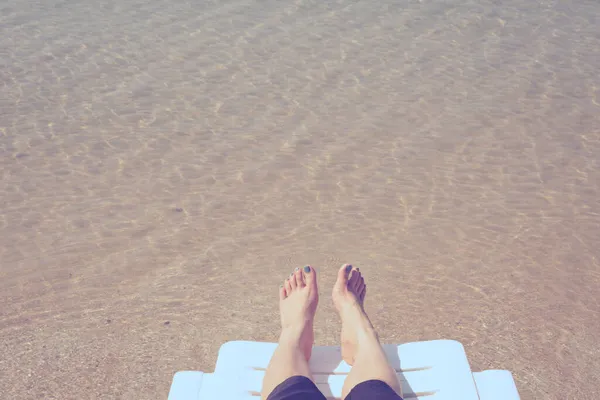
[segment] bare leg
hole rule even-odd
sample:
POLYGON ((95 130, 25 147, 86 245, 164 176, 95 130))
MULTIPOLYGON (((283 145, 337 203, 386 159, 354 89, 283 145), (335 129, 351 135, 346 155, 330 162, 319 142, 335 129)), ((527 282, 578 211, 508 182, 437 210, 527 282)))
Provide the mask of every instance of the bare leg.
POLYGON ((358 269, 346 264, 338 271, 338 278, 333 290, 332 296, 342 321, 342 333, 341 342, 343 359, 349 364, 353 366, 344 383, 341 396, 345 398, 352 389, 360 383, 370 380, 380 380, 388 384, 398 395, 402 396, 402 389, 395 371, 389 364, 376 332, 364 310, 363 304, 366 293, 366 285, 358 269))
POLYGON ((286 280, 279 292, 282 329, 278 345, 271 359, 266 371, 263 382, 261 398, 265 400, 275 387, 290 377, 300 375, 312 379, 308 363, 311 353, 314 340, 313 321, 318 302, 318 294, 316 272, 313 267, 307 266, 302 269, 298 268, 286 280))

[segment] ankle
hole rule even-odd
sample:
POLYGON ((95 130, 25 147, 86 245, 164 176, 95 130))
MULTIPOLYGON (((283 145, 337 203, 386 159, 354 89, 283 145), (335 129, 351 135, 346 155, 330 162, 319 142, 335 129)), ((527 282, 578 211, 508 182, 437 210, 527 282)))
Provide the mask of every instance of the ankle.
POLYGON ((350 319, 354 320, 359 316, 365 315, 364 309, 360 303, 356 301, 357 302, 348 302, 338 307, 338 312, 343 321, 345 319, 350 319))
POLYGON ((359 341, 375 341, 379 344, 379 337, 370 320, 359 304, 357 306, 347 309, 345 313, 342 313, 342 324, 356 333, 356 336, 359 341), (359 310, 356 310, 358 306, 359 310))
POLYGON ((373 326, 369 322, 361 326, 357 329, 357 339, 360 344, 373 344, 380 345, 379 336, 373 326))
POLYGON ((311 323, 307 323, 302 325, 295 325, 284 327, 280 333, 279 342, 290 343, 298 342, 307 331, 313 329, 311 323))

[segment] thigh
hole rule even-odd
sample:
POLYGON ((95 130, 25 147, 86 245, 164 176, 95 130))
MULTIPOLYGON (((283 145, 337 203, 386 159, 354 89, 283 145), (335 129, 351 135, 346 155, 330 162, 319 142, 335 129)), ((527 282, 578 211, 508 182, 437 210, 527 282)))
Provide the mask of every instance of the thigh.
POLYGON ((327 400, 325 396, 321 393, 315 384, 308 378, 304 376, 293 376, 281 383, 271 392, 267 398, 267 400, 327 400))
POLYGON ((374 400, 372 399, 381 400, 402 400, 401 396, 396 393, 388 384, 380 380, 369 380, 360 383, 353 388, 346 397, 345 400, 374 400))

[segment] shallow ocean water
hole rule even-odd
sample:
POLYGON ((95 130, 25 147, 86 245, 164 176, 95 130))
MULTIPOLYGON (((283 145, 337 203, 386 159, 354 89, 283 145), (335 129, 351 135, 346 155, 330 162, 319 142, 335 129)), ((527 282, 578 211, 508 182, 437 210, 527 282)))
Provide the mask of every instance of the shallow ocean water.
POLYGON ((447 338, 462 341, 474 369, 511 369, 523 399, 598 398, 600 309, 600 76, 600 4, 594 1, 233 1, 24 1, 6 0, 0 4, 0 344, 0 390, 7 399, 139 399, 166 398, 173 372, 184 369, 212 370, 220 344, 228 340, 277 340, 277 287, 293 267, 311 263, 319 271, 321 302, 316 324, 316 344, 336 344, 340 327, 328 295, 339 263, 359 264, 370 288, 366 306, 385 343, 447 338))

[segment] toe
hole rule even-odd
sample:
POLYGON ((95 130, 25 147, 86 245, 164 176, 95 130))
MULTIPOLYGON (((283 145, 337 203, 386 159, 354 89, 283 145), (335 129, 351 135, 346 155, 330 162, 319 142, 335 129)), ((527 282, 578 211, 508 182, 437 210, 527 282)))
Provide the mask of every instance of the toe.
POLYGON ((286 279, 285 283, 284 284, 284 288, 286 292, 286 296, 289 296, 291 294, 292 290, 291 284, 289 279, 286 279))
POLYGON ((290 283, 292 290, 296 289, 297 285, 296 277, 294 273, 292 273, 288 279, 290 283))
POLYGON ((286 290, 283 284, 279 288, 279 296, 280 300, 284 300, 287 296, 286 294, 286 290))
POLYGON ((362 277, 360 276, 359 276, 354 286, 354 290, 357 295, 360 293, 360 288, 361 284, 364 284, 364 281, 362 277))
POLYGON ((359 296, 365 284, 364 283, 364 279, 361 275, 360 279, 358 279, 358 283, 356 285, 355 289, 355 293, 359 296))
POLYGON ((338 278, 336 284, 336 286, 345 287, 348 283, 349 276, 351 271, 353 267, 349 264, 346 264, 342 265, 338 272, 338 278))
POLYGON ((364 299, 366 295, 367 286, 365 284, 362 288, 360 293, 359 296, 361 302, 365 300, 364 299))
POLYGON ((363 275, 359 275, 358 279, 357 277, 357 282, 355 286, 356 293, 360 293, 361 287, 364 286, 364 277, 361 276, 363 275))
POLYGON ((351 273, 350 280, 349 278, 348 284, 348 288, 351 290, 356 290, 356 288, 358 284, 360 281, 360 272, 355 269, 353 269, 351 273))
POLYGON ((316 278, 316 271, 312 266, 308 265, 303 267, 302 271, 303 279, 306 285, 309 286, 316 286, 317 279, 316 278))
POLYGON ((295 273, 294 273, 297 284, 299 288, 305 287, 306 286, 304 281, 302 271, 299 269, 301 268, 296 268, 295 273))

